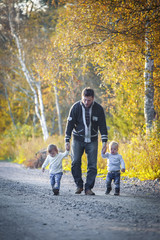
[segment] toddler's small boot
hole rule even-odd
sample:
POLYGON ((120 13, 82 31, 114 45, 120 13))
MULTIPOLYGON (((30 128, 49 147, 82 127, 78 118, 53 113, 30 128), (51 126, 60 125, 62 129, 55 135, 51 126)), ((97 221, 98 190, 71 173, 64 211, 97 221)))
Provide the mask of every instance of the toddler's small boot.
POLYGON ((119 188, 115 188, 115 191, 114 195, 117 196, 120 194, 120 189, 119 188))
POLYGON ((53 188, 53 191, 54 195, 59 195, 59 189, 53 188))
POLYGON ((107 187, 107 189, 105 193, 107 196, 109 194, 112 189, 111 187, 107 187))

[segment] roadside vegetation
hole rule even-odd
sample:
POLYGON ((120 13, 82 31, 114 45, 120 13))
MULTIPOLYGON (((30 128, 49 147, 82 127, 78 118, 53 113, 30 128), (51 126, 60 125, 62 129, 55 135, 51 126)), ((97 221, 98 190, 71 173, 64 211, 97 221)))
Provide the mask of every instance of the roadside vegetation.
MULTIPOLYGON (((119 143, 119 153, 122 155, 126 165, 126 172, 122 173, 122 177, 137 178, 141 180, 154 180, 160 177, 160 152, 159 148, 160 144, 160 140, 157 136, 157 134, 152 133, 152 137, 144 136, 134 136, 130 141, 126 140, 116 139, 119 143)), ((25 165, 25 167, 34 168, 36 167, 36 163, 41 159, 41 155, 36 154, 42 151, 46 151, 48 144, 53 143, 57 145, 60 151, 65 151, 64 136, 60 136, 56 135, 50 136, 45 142, 41 136, 24 136, 24 132, 20 137, 20 132, 16 133, 18 134, 12 132, 12 136, 5 136, 0 142, 1 148, 0 152, 1 160, 5 160, 14 162, 25 165)), ((98 173, 97 177, 105 178, 107 173, 107 161, 101 157, 102 142, 99 138, 98 159, 98 173)), ((65 158, 63 162, 63 167, 64 171, 71 171, 71 156, 65 158)), ((82 161, 82 169, 83 173, 87 173, 87 160, 84 154, 82 161)), ((43 158, 39 166, 40 167, 44 160, 43 158)), ((110 138, 109 142, 110 141, 115 138, 109 137, 110 138)), ((26 127, 25 132, 26 134, 26 127)))

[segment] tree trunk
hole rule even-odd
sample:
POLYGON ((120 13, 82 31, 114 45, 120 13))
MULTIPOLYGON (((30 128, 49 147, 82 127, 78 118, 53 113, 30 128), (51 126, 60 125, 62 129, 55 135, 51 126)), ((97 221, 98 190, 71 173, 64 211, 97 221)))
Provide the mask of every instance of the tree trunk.
POLYGON ((151 130, 153 126, 153 122, 155 113, 154 108, 154 88, 153 77, 153 73, 154 61, 152 55, 153 50, 152 47, 152 34, 150 28, 150 23, 149 20, 146 24, 146 28, 145 41, 146 45, 145 62, 145 68, 144 77, 145 91, 144 110, 145 119, 146 125, 146 131, 148 134, 151 130))
POLYGON ((59 132, 60 135, 63 135, 62 123, 61 116, 60 107, 59 102, 58 91, 56 86, 54 86, 55 98, 56 102, 56 106, 58 118, 58 122, 59 132))
POLYGON ((9 13, 9 23, 11 31, 11 34, 15 40, 16 45, 18 50, 18 57, 21 67, 22 70, 25 76, 26 80, 28 83, 33 93, 35 107, 35 111, 38 118, 40 122, 42 130, 44 140, 46 141, 49 136, 48 132, 45 118, 43 102, 42 98, 41 89, 41 85, 37 82, 33 80, 31 76, 23 59, 22 54, 22 49, 19 38, 15 33, 13 27, 10 15, 9 13), (34 86, 35 85, 38 91, 38 97, 36 90, 34 86), (39 111, 40 108, 40 113, 39 111))
POLYGON ((40 109, 41 115, 40 113, 41 118, 40 116, 40 121, 43 133, 44 139, 44 140, 48 140, 47 139, 49 136, 47 127, 46 122, 44 110, 44 108, 41 89, 41 84, 40 82, 36 82, 36 86, 38 90, 38 94, 40 109))

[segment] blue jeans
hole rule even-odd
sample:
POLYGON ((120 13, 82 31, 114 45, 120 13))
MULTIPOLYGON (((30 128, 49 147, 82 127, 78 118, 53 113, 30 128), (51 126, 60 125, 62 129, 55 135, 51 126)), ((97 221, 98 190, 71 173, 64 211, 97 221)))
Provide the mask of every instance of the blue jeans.
POLYGON ((95 180, 97 173, 97 155, 98 145, 98 141, 96 141, 88 143, 78 141, 74 139, 73 139, 71 151, 72 164, 71 169, 74 180, 78 188, 83 188, 83 184, 81 166, 81 162, 83 153, 85 152, 87 156, 87 174, 85 186, 85 191, 93 188, 94 186, 95 180))
POLYGON ((114 180, 115 188, 115 190, 119 192, 120 190, 120 171, 116 172, 117 171, 113 172, 108 172, 106 179, 106 184, 107 190, 111 191, 109 190, 113 189, 111 188, 111 184, 112 180, 114 180))
POLYGON ((63 174, 64 173, 60 172, 55 174, 50 174, 50 181, 52 188, 56 189, 60 189, 60 182, 63 174))

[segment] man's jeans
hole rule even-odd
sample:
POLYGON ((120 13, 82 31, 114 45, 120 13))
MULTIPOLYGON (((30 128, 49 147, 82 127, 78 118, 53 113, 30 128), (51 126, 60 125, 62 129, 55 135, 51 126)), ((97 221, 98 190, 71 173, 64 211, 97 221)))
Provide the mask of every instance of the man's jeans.
POLYGON ((78 141, 74 139, 73 139, 71 152, 72 164, 72 165, 71 169, 74 180, 78 188, 83 188, 83 184, 81 166, 81 159, 84 152, 84 150, 87 156, 87 174, 85 187, 85 191, 94 187, 95 180, 97 173, 97 155, 98 145, 98 141, 96 141, 88 143, 78 141))
POLYGON ((114 180, 115 188, 115 190, 119 192, 120 190, 120 171, 115 172, 117 171, 113 172, 108 172, 106 179, 106 184, 107 190, 109 190, 110 192, 111 188, 111 184, 112 180, 114 180))
POLYGON ((50 174, 50 181, 52 188, 56 189, 60 189, 60 182, 63 174, 61 171, 60 173, 52 174, 50 174))

